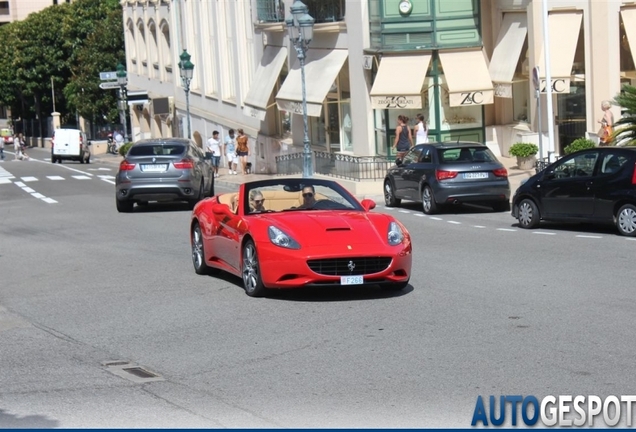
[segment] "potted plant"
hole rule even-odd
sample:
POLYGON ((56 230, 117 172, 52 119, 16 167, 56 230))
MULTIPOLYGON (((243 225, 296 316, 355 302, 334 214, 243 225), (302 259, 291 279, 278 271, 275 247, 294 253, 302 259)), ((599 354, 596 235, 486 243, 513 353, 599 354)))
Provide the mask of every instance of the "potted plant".
POLYGON ((578 138, 571 143, 563 149, 566 155, 573 153, 577 151, 596 147, 595 142, 589 139, 583 138, 578 138))
POLYGON ((519 169, 528 170, 533 168, 535 164, 536 160, 536 155, 539 149, 537 145, 530 143, 523 143, 519 142, 512 145, 509 150, 509 155, 517 157, 517 166, 519 169))

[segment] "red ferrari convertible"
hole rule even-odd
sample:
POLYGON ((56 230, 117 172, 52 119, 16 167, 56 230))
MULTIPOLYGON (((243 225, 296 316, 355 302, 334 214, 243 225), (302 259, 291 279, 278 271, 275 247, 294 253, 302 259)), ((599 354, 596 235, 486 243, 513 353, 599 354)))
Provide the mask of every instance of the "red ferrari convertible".
POLYGON ((408 286, 412 262, 412 247, 409 233, 404 226, 390 215, 370 212, 376 205, 371 199, 359 201, 338 183, 329 180, 292 178, 248 182, 242 185, 237 193, 220 194, 199 202, 193 210, 190 229, 193 265, 197 275, 222 270, 242 278, 246 293, 250 296, 261 296, 269 289, 281 289, 311 286, 377 285, 390 290, 400 290, 408 286))

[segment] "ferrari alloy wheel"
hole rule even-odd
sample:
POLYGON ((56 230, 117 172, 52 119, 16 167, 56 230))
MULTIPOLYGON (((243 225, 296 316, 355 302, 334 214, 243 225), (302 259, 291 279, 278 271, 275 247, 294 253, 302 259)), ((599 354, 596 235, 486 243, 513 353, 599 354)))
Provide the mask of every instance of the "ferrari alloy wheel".
POLYGON ((247 295, 253 297, 259 297, 263 295, 265 291, 265 288, 262 282, 260 272, 260 267, 255 246, 252 240, 248 240, 243 246, 242 261, 242 274, 244 286, 247 295))
POLYGON ((205 256, 204 247, 201 229, 199 224, 195 223, 192 229, 191 238, 192 255, 192 259, 194 267, 196 273, 200 275, 207 274, 209 269, 205 261, 205 256))
POLYGON ((520 202, 518 208, 517 217, 519 225, 522 228, 530 229, 534 228, 539 224, 540 218, 539 211, 535 203, 530 199, 525 199, 520 202))
POLYGON ((401 200, 396 198, 392 185, 390 180, 386 179, 384 183, 384 191, 385 205, 388 207, 395 207, 400 205, 401 200))
POLYGON ((636 236, 636 207, 631 204, 626 204, 619 209, 616 219, 616 225, 621 235, 633 237, 636 236))
POLYGON ((429 215, 437 213, 438 207, 434 197, 432 189, 428 185, 423 188, 422 196, 423 212, 429 215))

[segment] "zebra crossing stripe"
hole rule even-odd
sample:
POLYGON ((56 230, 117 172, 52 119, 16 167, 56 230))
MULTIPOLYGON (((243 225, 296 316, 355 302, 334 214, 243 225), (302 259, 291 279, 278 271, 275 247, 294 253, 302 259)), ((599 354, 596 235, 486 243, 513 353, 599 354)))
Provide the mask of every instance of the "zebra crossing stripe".
POLYGON ((46 177, 50 180, 58 181, 61 180, 65 180, 65 178, 60 176, 48 176, 46 177))

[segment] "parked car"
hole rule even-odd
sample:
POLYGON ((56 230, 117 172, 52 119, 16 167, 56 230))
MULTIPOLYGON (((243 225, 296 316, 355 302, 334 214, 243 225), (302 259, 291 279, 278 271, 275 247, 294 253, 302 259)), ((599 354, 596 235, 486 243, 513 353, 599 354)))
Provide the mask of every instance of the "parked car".
POLYGON ((51 142, 51 163, 62 163, 62 160, 74 160, 82 163, 90 163, 91 151, 91 142, 87 140, 85 133, 78 129, 70 128, 60 128, 55 130, 51 142))
POLYGON ((411 272, 412 246, 408 231, 402 224, 390 215, 372 212, 376 202, 367 199, 360 202, 338 183, 330 180, 316 179, 286 178, 249 182, 241 185, 237 193, 225 193, 202 201, 196 205, 192 214, 190 229, 193 265, 196 273, 201 274, 222 270, 242 278, 247 296, 260 296, 266 294, 266 289, 287 289, 310 286, 378 285, 387 290, 401 290, 408 285, 411 272))
POLYGON ((415 146, 405 155, 403 160, 396 159, 396 165, 388 170, 384 183, 385 204, 390 207, 399 206, 402 200, 422 202, 424 214, 433 214, 442 210, 445 205, 468 203, 477 203, 489 205, 496 211, 509 211, 510 187, 507 171, 485 144, 469 142, 446 142, 422 144, 415 146))
POLYGON ((13 139, 14 133, 12 129, 10 128, 4 128, 0 129, 0 136, 4 141, 4 145, 13 144, 13 139))
POLYGON ((522 228, 535 228, 543 221, 578 222, 587 222, 605 224, 615 224, 620 234, 627 236, 636 236, 636 149, 628 147, 599 147, 573 153, 558 160, 539 173, 531 177, 519 187, 513 198, 512 214, 522 228))
POLYGON ((116 207, 119 212, 129 212, 133 210, 134 204, 145 205, 151 201, 187 201, 192 207, 203 198, 214 194, 214 179, 212 166, 206 161, 204 152, 192 140, 179 138, 162 138, 141 140, 133 144, 120 164, 116 179, 116 207))

